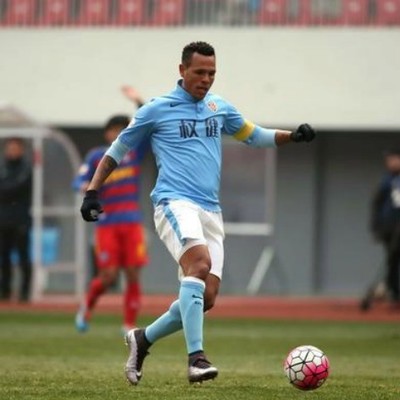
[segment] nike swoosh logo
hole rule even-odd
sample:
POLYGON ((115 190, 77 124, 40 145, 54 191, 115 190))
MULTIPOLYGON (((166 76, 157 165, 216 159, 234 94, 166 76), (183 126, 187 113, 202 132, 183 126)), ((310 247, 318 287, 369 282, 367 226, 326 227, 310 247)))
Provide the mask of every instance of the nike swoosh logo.
POLYGON ((195 295, 192 295, 192 298, 202 299, 203 301, 203 297, 195 295))
POLYGON ((179 105, 181 103, 170 103, 170 107, 175 107, 179 105))

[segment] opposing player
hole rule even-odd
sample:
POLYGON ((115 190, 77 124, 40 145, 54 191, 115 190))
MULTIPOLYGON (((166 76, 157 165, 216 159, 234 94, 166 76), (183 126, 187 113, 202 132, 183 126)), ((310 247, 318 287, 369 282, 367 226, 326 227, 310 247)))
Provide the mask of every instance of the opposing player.
MULTIPOLYGON (((114 172, 109 177, 98 193, 104 208, 104 212, 98 220, 95 232, 95 255, 98 274, 91 280, 84 302, 80 307, 75 319, 76 329, 81 332, 85 332, 89 327, 89 322, 94 307, 99 297, 116 281, 120 269, 124 270, 126 278, 124 301, 124 312, 123 331, 126 332, 135 327, 141 299, 140 270, 148 261, 141 211, 139 205, 139 182, 141 174, 141 163, 145 153, 149 147, 149 143, 143 142, 141 146, 127 152, 114 172)), ((107 145, 95 148, 88 153, 76 179, 74 184, 77 189, 85 191, 101 159, 109 146, 129 123, 129 118, 124 115, 115 115, 108 120, 104 129, 104 135, 107 145)), ((139 100, 138 106, 142 104, 139 100)))
POLYGON ((253 147, 273 147, 292 142, 308 142, 314 139, 315 133, 309 124, 300 125, 294 132, 283 130, 261 128, 248 121, 229 103, 221 97, 209 92, 216 76, 216 61, 214 48, 206 42, 193 42, 184 47, 179 70, 181 78, 173 91, 148 103, 139 110, 130 124, 113 143, 99 164, 81 205, 81 212, 84 220, 93 221, 101 210, 101 202, 97 193, 104 181, 122 160, 127 151, 140 145, 142 141, 150 138, 158 169, 158 179, 150 196, 155 206, 154 218, 156 230, 181 269, 181 280, 178 299, 172 303, 166 312, 144 329, 135 329, 127 332, 126 339, 130 352, 125 368, 126 376, 130 383, 136 385, 142 377, 142 365, 150 346, 160 339, 183 328, 188 356, 188 378, 190 382, 199 382, 215 378, 218 374, 218 369, 209 362, 203 350, 203 312, 212 308, 218 293, 222 276, 224 253, 223 247, 224 231, 219 196, 221 161, 221 138, 223 133, 253 147))

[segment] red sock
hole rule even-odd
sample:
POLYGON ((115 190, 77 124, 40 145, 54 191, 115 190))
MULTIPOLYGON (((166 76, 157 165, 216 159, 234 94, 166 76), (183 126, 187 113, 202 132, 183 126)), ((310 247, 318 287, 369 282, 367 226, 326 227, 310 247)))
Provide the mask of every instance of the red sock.
POLYGON ((138 313, 140 306, 140 301, 141 295, 140 286, 138 282, 128 283, 126 288, 124 302, 124 326, 136 326, 136 322, 138 313))
POLYGON ((105 289, 105 288, 101 279, 97 277, 92 279, 90 283, 88 292, 86 298, 87 315, 86 316, 88 319, 90 316, 90 312, 94 307, 100 295, 104 293, 105 289))

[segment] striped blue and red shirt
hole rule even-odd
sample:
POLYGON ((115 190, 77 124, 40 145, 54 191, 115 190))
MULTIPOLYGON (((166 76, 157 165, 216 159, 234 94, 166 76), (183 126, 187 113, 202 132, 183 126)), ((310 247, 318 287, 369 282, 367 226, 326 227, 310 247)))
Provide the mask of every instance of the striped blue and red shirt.
MULTIPOLYGON (((145 144, 136 149, 128 152, 116 168, 102 186, 99 192, 99 197, 105 213, 100 214, 98 222, 99 225, 117 224, 143 221, 139 203, 139 191, 141 171, 141 164, 145 154, 149 146, 145 144)), ((84 185, 90 182, 99 163, 108 148, 109 147, 97 147, 90 151, 85 158, 84 162, 81 166, 73 184, 74 188, 78 191, 84 185)))

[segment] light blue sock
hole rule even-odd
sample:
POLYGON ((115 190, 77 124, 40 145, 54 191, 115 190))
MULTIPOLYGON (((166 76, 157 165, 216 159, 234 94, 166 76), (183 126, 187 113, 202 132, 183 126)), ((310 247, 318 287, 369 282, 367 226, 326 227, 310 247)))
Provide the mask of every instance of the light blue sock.
POLYGON ((204 350, 203 349, 203 318, 204 298, 205 282, 199 279, 192 277, 186 277, 182 279, 179 294, 179 302, 184 332, 188 354, 204 350))
POLYGON ((146 327, 145 332, 146 339, 151 343, 153 343, 162 338, 169 335, 182 329, 182 322, 180 308, 179 304, 179 300, 175 300, 170 306, 169 310, 162 315, 157 319, 150 325, 146 327))

